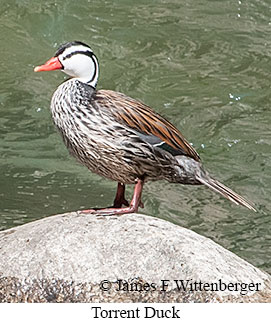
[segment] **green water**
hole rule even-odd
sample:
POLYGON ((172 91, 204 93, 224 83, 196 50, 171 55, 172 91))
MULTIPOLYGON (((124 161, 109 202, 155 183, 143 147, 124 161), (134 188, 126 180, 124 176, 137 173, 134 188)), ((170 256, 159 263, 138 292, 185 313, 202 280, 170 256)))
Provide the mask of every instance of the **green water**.
MULTIPOLYGON (((54 214, 85 208, 111 205, 117 184, 93 174, 75 162, 68 154, 51 121, 49 106, 51 96, 55 88, 66 78, 62 72, 33 73, 33 67, 44 62, 52 56, 59 44, 72 40, 81 40, 92 46, 100 61, 100 75, 99 88, 113 89, 142 100, 165 116, 179 128, 200 154, 204 165, 214 176, 238 192, 255 202, 259 212, 255 214, 235 205, 202 187, 189 187, 162 182, 148 183, 143 191, 144 213, 166 219, 191 229, 210 238, 259 267, 271 272, 270 198, 271 192, 270 83, 271 53, 271 5, 269 0, 189 1, 172 0, 60 1, 0 0, 0 15, 1 70, 0 81, 0 230, 54 214)), ((132 194, 132 187, 128 187, 128 193, 132 194)))

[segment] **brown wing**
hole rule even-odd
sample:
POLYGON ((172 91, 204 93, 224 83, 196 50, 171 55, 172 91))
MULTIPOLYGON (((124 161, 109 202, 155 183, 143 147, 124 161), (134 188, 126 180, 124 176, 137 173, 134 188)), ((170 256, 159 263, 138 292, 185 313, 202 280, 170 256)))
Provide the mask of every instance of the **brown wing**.
POLYGON ((190 145, 177 128, 149 107, 141 102, 133 99, 118 92, 107 90, 98 90, 95 95, 95 101, 99 106, 108 107, 108 108, 118 121, 126 124, 130 127, 144 133, 144 134, 156 136, 168 145, 172 149, 176 151, 180 154, 184 154, 198 161, 199 161, 200 157, 191 145, 190 145))

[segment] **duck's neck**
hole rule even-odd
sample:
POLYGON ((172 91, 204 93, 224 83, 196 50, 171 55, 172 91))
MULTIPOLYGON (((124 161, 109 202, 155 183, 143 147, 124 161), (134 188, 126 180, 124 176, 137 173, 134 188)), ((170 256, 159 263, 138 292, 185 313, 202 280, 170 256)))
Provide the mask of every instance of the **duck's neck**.
POLYGON ((86 85, 88 85, 94 89, 95 89, 97 84, 97 80, 93 80, 92 78, 90 79, 86 77, 86 78, 81 77, 81 78, 79 77, 77 78, 73 78, 73 80, 77 80, 86 85))

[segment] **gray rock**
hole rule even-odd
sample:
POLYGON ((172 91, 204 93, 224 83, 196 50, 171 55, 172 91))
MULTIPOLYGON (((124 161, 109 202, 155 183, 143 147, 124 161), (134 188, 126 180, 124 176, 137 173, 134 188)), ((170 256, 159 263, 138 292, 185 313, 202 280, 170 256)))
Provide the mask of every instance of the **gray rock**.
POLYGON ((131 214, 119 216, 98 216, 70 213, 50 217, 0 232, 0 301, 5 302, 147 302, 271 302, 271 281, 270 276, 212 241, 189 230, 157 218, 138 214, 131 214))

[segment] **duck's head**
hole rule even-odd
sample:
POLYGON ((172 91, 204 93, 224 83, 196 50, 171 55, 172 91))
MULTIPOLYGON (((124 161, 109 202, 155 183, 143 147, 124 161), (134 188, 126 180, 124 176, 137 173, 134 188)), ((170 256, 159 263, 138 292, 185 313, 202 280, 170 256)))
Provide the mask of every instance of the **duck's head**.
POLYGON ((77 41, 73 41, 61 45, 53 57, 46 62, 45 64, 35 67, 34 72, 46 71, 57 70, 59 69, 82 82, 86 83, 95 88, 98 80, 99 72, 98 60, 89 46, 81 42, 77 41))

